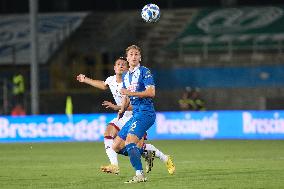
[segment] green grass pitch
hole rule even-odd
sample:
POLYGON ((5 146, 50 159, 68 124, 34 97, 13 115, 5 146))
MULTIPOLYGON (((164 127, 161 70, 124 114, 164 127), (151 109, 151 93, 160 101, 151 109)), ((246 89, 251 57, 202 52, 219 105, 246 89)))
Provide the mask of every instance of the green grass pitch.
POLYGON ((33 188, 37 189, 52 188, 66 188, 83 189, 90 188, 94 189, 105 188, 109 189, 113 188, 117 189, 138 188, 184 188, 203 189, 208 188, 212 189, 241 188, 274 189, 284 188, 284 140, 278 140, 273 141, 267 140, 258 141, 254 140, 205 140, 201 141, 195 140, 182 140, 178 141, 149 141, 167 154, 172 155, 176 166, 176 174, 172 176, 168 174, 165 166, 159 159, 155 159, 153 171, 147 174, 148 182, 135 184, 124 184, 123 182, 129 179, 134 175, 134 171, 130 165, 127 157, 119 156, 120 170, 119 176, 103 173, 98 170, 100 166, 109 163, 105 154, 103 142, 79 143, 34 143, 12 144, 0 144, 0 189, 23 188, 33 188))

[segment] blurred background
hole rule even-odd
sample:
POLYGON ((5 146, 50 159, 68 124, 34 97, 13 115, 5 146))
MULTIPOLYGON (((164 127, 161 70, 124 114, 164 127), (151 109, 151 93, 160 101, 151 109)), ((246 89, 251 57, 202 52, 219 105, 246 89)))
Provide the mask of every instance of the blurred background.
POLYGON ((156 84, 156 121, 148 131, 147 141, 173 157, 177 170, 175 176, 169 176, 164 164, 157 159, 151 173, 147 175, 150 182, 146 183, 145 188, 192 188, 196 189, 215 188, 283 188, 284 184, 284 8, 284 0, 80 0, 0 0, 0 158, 1 162, 0 177, 1 188, 83 188, 128 188, 122 182, 134 173, 127 157, 119 157, 120 175, 114 177, 99 172, 99 168, 108 162, 103 143, 106 125, 117 116, 116 112, 104 109, 101 105, 104 100, 114 101, 110 91, 103 91, 77 81, 76 76, 81 73, 98 80, 104 80, 113 73, 114 59, 124 55, 125 50, 129 45, 136 44, 142 48, 142 64, 152 69, 156 84), (155 3, 160 7, 161 17, 158 23, 145 23, 141 17, 141 10, 147 3, 155 3))
POLYGON ((29 1, 25 0, 0 0, 0 114, 4 115, 17 114, 31 114, 31 94, 33 82, 31 78, 31 39, 29 21, 30 2, 37 2, 38 11, 37 17, 37 72, 38 110, 38 114, 65 114, 67 101, 72 103, 73 113, 96 113, 107 112, 100 106, 103 100, 112 100, 111 93, 98 90, 76 81, 76 75, 82 73, 91 78, 102 80, 113 74, 113 63, 116 58, 123 55, 126 47, 132 44, 138 44, 143 49, 143 64, 153 70, 157 87, 156 110, 161 111, 192 110, 196 111, 211 110, 272 110, 284 108, 284 54, 284 9, 283 2, 279 0, 175 0, 137 1, 129 0, 86 0, 82 1, 72 0, 29 1), (161 17, 158 23, 150 24, 143 21, 140 15, 141 8, 148 3, 155 3, 161 8, 161 17))

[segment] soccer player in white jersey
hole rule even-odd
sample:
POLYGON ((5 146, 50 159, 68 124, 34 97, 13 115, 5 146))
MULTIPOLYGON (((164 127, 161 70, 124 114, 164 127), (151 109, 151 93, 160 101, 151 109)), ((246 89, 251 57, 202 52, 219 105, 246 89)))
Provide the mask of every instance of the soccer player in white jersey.
MULTIPOLYGON (((114 110, 119 110, 121 105, 122 97, 120 93, 122 86, 122 76, 123 72, 127 71, 128 69, 126 60, 122 56, 115 61, 114 69, 115 75, 108 77, 106 81, 96 80, 91 79, 82 74, 77 75, 77 80, 84 83, 88 84, 99 89, 104 90, 110 89, 114 99, 115 99, 116 105, 108 101, 105 101, 101 104, 107 108, 110 108, 114 110)), ((118 132, 132 116, 132 111, 130 111, 131 107, 128 112, 127 110, 124 115, 121 119, 114 118, 107 126, 104 135, 104 141, 106 153, 110 161, 110 165, 102 166, 101 169, 104 172, 118 174, 119 172, 117 153, 112 149, 113 139, 116 137, 118 132)), ((150 144, 144 144, 144 149, 148 151, 155 152, 153 153, 149 153, 145 155, 146 165, 146 172, 150 172, 153 165, 154 156, 159 158, 166 163, 167 161, 167 156, 165 155, 154 146, 150 144)), ((144 142, 142 139, 139 144, 140 148, 144 142)), ((125 152, 121 152, 121 154, 125 154, 125 152)))
MULTIPOLYGON (((77 80, 84 83, 88 84, 99 89, 104 90, 110 89, 111 92, 115 101, 116 105, 108 101, 103 101, 102 105, 106 107, 106 108, 110 108, 116 110, 120 109, 121 101, 122 97, 120 93, 120 89, 122 88, 122 73, 128 70, 127 62, 122 56, 115 61, 114 69, 115 75, 107 77, 106 81, 96 80, 91 79, 82 74, 77 75, 77 80)), ((113 173, 118 174, 119 172, 117 154, 112 148, 113 140, 117 135, 118 132, 123 126, 132 116, 132 112, 127 110, 122 119, 114 118, 107 126, 104 135, 104 141, 106 153, 109 159, 111 164, 108 166, 113 173)), ((101 166, 102 171, 107 172, 107 166, 101 166)))

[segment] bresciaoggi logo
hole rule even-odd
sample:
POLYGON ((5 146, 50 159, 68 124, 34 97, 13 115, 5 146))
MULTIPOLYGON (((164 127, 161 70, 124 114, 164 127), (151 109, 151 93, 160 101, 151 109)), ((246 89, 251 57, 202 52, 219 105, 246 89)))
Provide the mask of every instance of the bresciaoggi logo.
POLYGON ((99 140, 100 137, 103 136, 104 130, 105 130, 106 120, 105 116, 101 116, 97 119, 94 119, 90 121, 83 119, 78 122, 74 122, 70 121, 64 123, 62 122, 56 122, 53 117, 47 117, 45 122, 33 121, 26 123, 10 123, 9 119, 0 117, 0 138, 27 138, 31 139, 36 138, 65 138, 79 140, 99 140))
POLYGON ((156 118, 157 128, 157 134, 197 134, 201 136, 203 138, 213 138, 218 132, 218 113, 214 113, 210 116, 205 116, 199 119, 193 118, 192 118, 190 114, 186 114, 184 118, 176 119, 172 119, 166 118, 165 114, 157 114, 157 120, 156 118))
POLYGON ((243 132, 246 134, 283 134, 284 132, 284 118, 281 118, 278 112, 274 113, 272 118, 254 118, 252 114, 248 112, 244 112, 242 115, 243 119, 243 132))

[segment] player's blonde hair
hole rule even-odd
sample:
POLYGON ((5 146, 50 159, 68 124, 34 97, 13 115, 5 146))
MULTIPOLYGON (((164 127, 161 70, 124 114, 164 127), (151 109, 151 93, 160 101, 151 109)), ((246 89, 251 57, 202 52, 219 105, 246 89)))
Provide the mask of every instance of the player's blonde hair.
POLYGON ((128 50, 134 49, 138 50, 140 53, 141 55, 142 53, 141 48, 136 45, 132 45, 128 47, 127 47, 125 51, 126 55, 128 55, 126 54, 130 51, 128 50))

